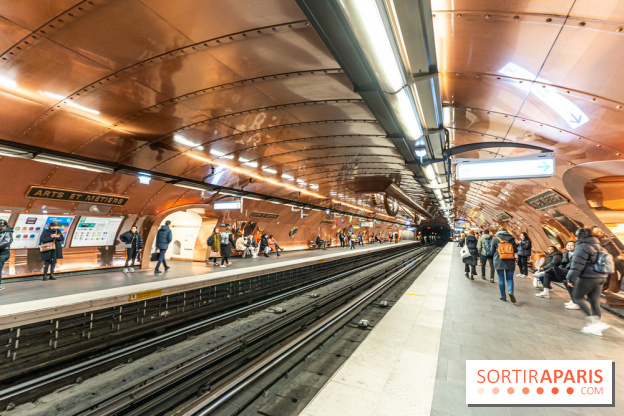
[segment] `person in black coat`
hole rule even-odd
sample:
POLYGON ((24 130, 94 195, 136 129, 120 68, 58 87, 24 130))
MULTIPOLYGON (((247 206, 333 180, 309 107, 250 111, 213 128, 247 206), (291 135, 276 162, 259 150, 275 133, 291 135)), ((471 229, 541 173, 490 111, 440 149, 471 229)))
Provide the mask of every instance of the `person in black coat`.
POLYGON ((159 255, 156 267, 155 268, 155 273, 163 273, 159 269, 160 265, 163 264, 166 272, 170 268, 167 264, 165 259, 165 255, 169 245, 172 240, 172 233, 170 227, 171 221, 167 220, 163 226, 158 230, 156 238, 156 247, 159 251, 159 255))
POLYGON ((580 228, 575 233, 577 240, 570 266, 566 278, 568 285, 574 286, 572 297, 573 300, 587 316, 587 325, 581 329, 582 332, 593 335, 602 336, 602 331, 609 328, 610 326, 600 321, 601 316, 600 297, 602 291, 602 287, 607 278, 607 273, 602 273, 595 270, 593 266, 597 259, 598 253, 606 253, 606 249, 602 248, 598 238, 592 235, 592 230, 587 228, 580 228), (584 301, 585 295, 589 301, 591 310, 584 301))
POLYGON ((119 237, 122 242, 125 243, 126 251, 127 256, 126 257, 125 267, 123 271, 125 273, 131 272, 135 272, 134 268, 136 256, 143 247, 143 241, 141 236, 138 232, 137 225, 132 225, 130 230, 124 233, 119 237), (131 262, 130 268, 128 268, 129 262, 131 262))
POLYGON ((13 229, 9 227, 7 221, 3 219, 0 219, 0 290, 4 290, 4 286, 2 286, 2 271, 5 263, 10 257, 10 247, 13 241, 13 229))
POLYGON ((231 227, 228 226, 225 231, 221 233, 220 238, 220 250, 222 259, 220 267, 226 267, 230 264, 229 259, 232 253, 232 247, 236 245, 233 239, 231 231, 231 227))
POLYGON ((517 253, 517 260, 520 271, 521 272, 515 276, 517 277, 528 277, 528 259, 531 255, 532 249, 532 243, 528 236, 527 232, 522 232, 520 236, 520 241, 518 242, 517 253))
MULTIPOLYGON (((571 260, 575 246, 575 241, 568 241, 565 246, 566 250, 562 256, 561 262, 556 266, 545 270, 543 277, 544 283, 543 281, 544 290, 536 295, 537 297, 550 298, 549 292, 552 290, 551 283, 552 281, 559 282, 564 282, 565 280, 571 264, 571 260)), ((570 301, 565 306, 569 309, 579 309, 579 306, 570 301)), ((571 297, 572 295, 572 287, 567 287, 571 297)))
POLYGON ((267 234, 263 234, 260 242, 259 251, 262 252, 265 257, 269 257, 268 253, 271 249, 269 245, 268 238, 267 234))
POLYGON ((462 259, 462 261, 465 265, 465 276, 473 281, 476 274, 476 266, 478 262, 478 254, 477 245, 478 241, 475 236, 473 230, 470 230, 468 235, 465 238, 462 246, 465 244, 469 251, 470 256, 462 259))
POLYGON ((43 281, 48 280, 48 271, 50 272, 49 279, 52 280, 56 280, 54 273, 57 261, 59 259, 63 259, 62 246, 62 242, 64 241, 64 237, 59 228, 59 224, 56 222, 52 222, 49 228, 43 231, 40 237, 40 245, 48 243, 54 243, 54 249, 43 251, 41 251, 40 257, 43 262, 44 260, 44 270, 43 281))

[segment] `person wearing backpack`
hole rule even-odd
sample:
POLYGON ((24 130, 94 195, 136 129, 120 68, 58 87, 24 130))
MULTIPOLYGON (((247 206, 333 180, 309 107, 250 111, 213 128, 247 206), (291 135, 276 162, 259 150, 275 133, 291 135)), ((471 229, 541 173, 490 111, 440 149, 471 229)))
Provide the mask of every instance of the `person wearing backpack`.
POLYGON ((572 299, 586 315, 587 322, 580 332, 597 336, 602 336, 602 332, 610 327, 601 321, 600 295, 604 284, 610 271, 609 267, 613 268, 613 257, 602 247, 598 238, 592 235, 592 230, 588 228, 579 228, 575 234, 577 239, 569 270, 566 277, 567 284, 573 286, 572 299), (584 300, 585 295, 589 301, 589 308, 584 300), (604 265, 610 261, 611 265, 604 265))
POLYGON ((517 277, 527 277, 528 273, 528 259, 531 255, 532 249, 532 243, 528 236, 527 232, 522 232, 520 236, 520 240, 518 244, 518 265, 521 272, 515 276, 517 277))
POLYGON ((220 256, 221 245, 220 244, 220 238, 219 229, 215 228, 212 234, 207 241, 207 245, 210 251, 210 256, 207 262, 208 264, 212 260, 213 267, 218 265, 217 260, 220 256))
POLYGON ((480 257, 481 267, 481 277, 484 281, 486 279, 485 274, 486 263, 490 262, 489 263, 490 267, 490 282, 494 284, 493 250, 492 252, 492 238, 490 234, 488 229, 485 229, 482 234, 477 243, 477 249, 480 257))
POLYGON ((7 221, 3 219, 0 219, 0 290, 4 290, 4 286, 2 284, 2 271, 5 263, 10 257, 10 247, 13 241, 13 229, 9 227, 7 221))
POLYGON ((502 226, 492 239, 493 264, 498 276, 501 297, 500 301, 506 301, 506 294, 508 293, 512 303, 516 303, 516 299, 514 293, 513 277, 516 264, 515 257, 517 250, 517 245, 512 235, 502 226), (505 287, 505 282, 507 285, 507 291, 505 287))
POLYGON ((220 267, 224 268, 230 265, 229 259, 231 256, 232 251, 232 247, 235 246, 235 242, 233 240, 231 232, 231 227, 228 226, 225 231, 220 234, 220 251, 222 259, 220 267))
POLYGON ((470 255, 462 259, 462 261, 465 265, 465 274, 466 278, 473 280, 476 273, 476 267, 478 260, 478 252, 477 247, 478 241, 474 235, 474 231, 471 229, 465 239, 465 245, 470 255))

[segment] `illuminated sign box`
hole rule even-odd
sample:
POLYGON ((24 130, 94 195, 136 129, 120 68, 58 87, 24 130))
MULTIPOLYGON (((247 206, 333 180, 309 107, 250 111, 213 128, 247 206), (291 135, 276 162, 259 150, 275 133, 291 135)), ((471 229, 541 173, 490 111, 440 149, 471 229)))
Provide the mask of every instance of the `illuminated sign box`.
POLYGON ((456 159, 452 162, 456 164, 456 176, 458 181, 482 181, 512 179, 521 179, 545 177, 550 177, 556 174, 556 170, 554 157, 524 157, 522 158, 477 159, 456 159))
POLYGON ((237 210, 241 209, 241 204, 240 199, 239 201, 221 202, 215 202, 213 208, 216 210, 237 210))

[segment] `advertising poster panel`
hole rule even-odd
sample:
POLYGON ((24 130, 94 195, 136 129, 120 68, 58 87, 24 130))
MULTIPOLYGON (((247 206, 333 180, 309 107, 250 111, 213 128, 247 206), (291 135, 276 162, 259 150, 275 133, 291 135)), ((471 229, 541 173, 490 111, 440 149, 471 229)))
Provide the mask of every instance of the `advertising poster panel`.
MULTIPOLYGON (((13 236, 14 240, 10 249, 33 249, 39 247, 39 240, 42 232, 49 227, 52 222, 58 222, 60 230, 66 239, 69 228, 72 222, 75 217, 71 216, 54 216, 43 214, 31 214, 23 213, 19 215, 14 228, 13 236)), ((63 247, 66 245, 63 241, 63 247)))
POLYGON ((123 218, 115 217, 81 217, 75 229, 72 240, 71 247, 109 246, 114 245, 117 232, 122 222, 123 218))

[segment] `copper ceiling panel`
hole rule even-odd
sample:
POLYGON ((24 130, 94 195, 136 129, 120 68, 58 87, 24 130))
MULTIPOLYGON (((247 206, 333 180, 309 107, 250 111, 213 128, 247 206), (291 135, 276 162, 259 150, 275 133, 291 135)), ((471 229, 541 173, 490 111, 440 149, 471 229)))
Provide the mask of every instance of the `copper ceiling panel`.
POLYGON ((624 22, 624 5, 622 2, 615 0, 602 1, 586 0, 576 0, 569 16, 598 20, 614 22, 620 23, 624 22))
POLYGON ((27 36, 30 35, 31 31, 23 28, 16 24, 4 18, 0 17, 0 54, 9 49, 16 43, 27 36))
POLYGON ((146 7, 139 0, 114 0, 102 4, 96 11, 89 13, 72 23, 64 26, 48 36, 51 40, 67 47, 88 58, 114 70, 119 70, 135 63, 187 45, 193 42, 182 34, 174 27, 168 24, 163 18, 146 7))
POLYGON ((498 11, 516 13, 564 14, 565 15, 570 9, 575 2, 574 0, 551 0, 547 1, 539 0, 517 0, 511 1, 489 0, 431 0, 432 10, 437 11, 451 10, 462 11, 466 10, 487 12, 492 11, 498 11))
POLYGON ((212 0, 191 0, 171 2, 170 0, 140 0, 148 7, 196 43, 202 41, 255 28, 276 25, 286 22, 304 20, 305 16, 293 0, 266 0, 259 2, 255 0, 238 0, 234 1, 212 0))
POLYGON ((47 109, 47 106, 6 93, 0 92, 0 123, 0 134, 2 138, 11 140, 15 137, 24 129, 37 117, 47 109))
POLYGON ((64 111, 56 111, 44 121, 32 126, 26 130, 19 136, 9 139, 28 144, 71 153, 76 148, 88 137, 96 133, 103 126, 94 120, 64 111))
POLYGON ((505 79, 498 79, 494 76, 474 74, 464 74, 448 72, 440 74, 440 81, 443 105, 457 106, 462 107, 471 107, 501 113, 511 114, 514 115, 518 113, 528 93, 526 89, 525 90, 517 88, 517 82, 513 82, 505 79))
POLYGON ((551 22, 546 24, 545 17, 526 16, 515 22, 511 16, 502 15, 485 18, 482 12, 463 13, 461 18, 452 12, 435 13, 434 26, 436 37, 436 47, 440 71, 448 71, 499 74, 508 64, 514 64, 534 74, 538 73, 563 23, 563 18, 554 17, 551 22))
POLYGON ((445 118, 444 123, 446 127, 451 127, 456 129, 470 131, 503 138, 505 137, 513 121, 513 117, 478 109, 468 108, 454 107, 445 112, 445 118))
POLYGON ((168 56, 140 65, 129 68, 124 74, 140 83, 145 85, 154 90, 160 92, 170 99, 215 86, 241 80, 241 76, 237 74, 216 59, 209 53, 209 49, 194 51, 190 49, 186 52, 180 53, 173 57, 168 56))
POLYGON ((0 9, 0 13, 6 18, 32 31, 38 28, 47 22, 74 6, 85 2, 78 0, 56 0, 52 1, 28 0, 22 0, 18 1, 4 1, 0 9))
MULTIPOLYGON (((274 101, 279 103, 310 101, 328 99, 344 99, 361 98, 358 93, 354 92, 353 87, 344 73, 336 73, 318 74, 307 76, 295 76, 269 82, 256 84, 256 88, 274 101)), ((337 63, 333 66, 337 67, 337 63)))
POLYGON ((109 69, 88 59, 45 38, 40 38, 32 41, 30 45, 4 63, 2 72, 10 74, 15 73, 14 79, 18 85, 19 89, 34 96, 39 96, 42 102, 57 102, 61 99, 50 98, 46 93, 55 96, 65 97, 84 86, 104 77, 110 73, 109 69), (62 74, 62 76, 50 76, 50 74, 62 74))
POLYGON ((602 100, 591 101, 579 95, 562 93, 558 95, 576 107, 568 114, 561 111, 561 107, 550 102, 545 102, 534 94, 530 94, 519 116, 548 124, 556 128, 569 131, 597 142, 603 147, 619 152, 624 151, 624 144, 621 139, 621 133, 624 122, 624 111, 611 105, 605 106, 602 100), (579 119, 581 112, 586 115, 588 121, 584 124, 578 125, 569 123, 579 119))
POLYGON ((188 97, 184 97, 181 101, 182 104, 204 114, 209 118, 222 116, 236 112, 247 111, 264 108, 276 105, 276 102, 272 100, 256 88, 255 84, 236 87, 207 92, 188 97))
POLYGON ((366 105, 361 102, 341 103, 329 103, 326 105, 317 105, 299 106, 292 108, 288 108, 287 111, 300 121, 316 121, 324 119, 330 120, 335 119, 348 119, 361 120, 365 119, 376 120, 366 105))
MULTIPOLYGON (((620 82, 621 70, 624 65, 624 33, 616 33, 615 31, 618 26, 614 25, 609 32, 594 30, 589 26, 591 22, 584 27, 578 26, 578 21, 571 21, 569 26, 564 27, 540 75, 545 81, 569 89, 587 93, 595 96, 613 100, 619 103, 624 102, 624 83, 620 82)), ((614 108, 618 103, 613 103, 614 108)))
POLYGON ((336 62, 312 27, 308 26, 303 28, 289 30, 268 35, 247 38, 246 40, 228 43, 218 47, 208 49, 209 53, 233 71, 245 79, 266 75, 297 71, 337 68, 336 62))

